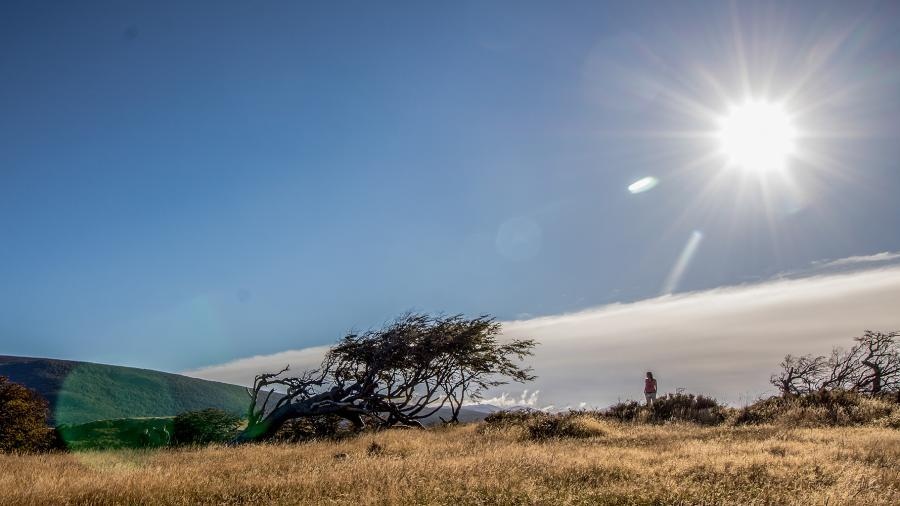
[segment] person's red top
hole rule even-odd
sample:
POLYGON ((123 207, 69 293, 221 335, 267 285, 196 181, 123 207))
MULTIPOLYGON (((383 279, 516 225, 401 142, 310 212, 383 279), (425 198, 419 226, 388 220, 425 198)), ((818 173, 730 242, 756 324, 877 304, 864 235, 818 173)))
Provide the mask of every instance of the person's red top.
POLYGON ((657 384, 655 379, 647 378, 645 380, 645 393, 656 393, 657 389, 657 384))

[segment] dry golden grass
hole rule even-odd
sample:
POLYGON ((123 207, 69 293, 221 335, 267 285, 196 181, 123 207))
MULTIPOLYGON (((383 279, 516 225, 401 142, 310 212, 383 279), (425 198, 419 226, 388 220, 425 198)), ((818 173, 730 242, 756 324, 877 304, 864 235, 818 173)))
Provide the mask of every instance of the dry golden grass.
POLYGON ((833 428, 723 427, 623 425, 591 421, 592 437, 529 443, 513 430, 479 431, 476 426, 420 431, 388 431, 339 442, 324 442, 295 445, 259 445, 178 450, 110 451, 52 455, 0 456, 0 504, 350 504, 890 504, 900 504, 900 431, 886 428, 833 428))

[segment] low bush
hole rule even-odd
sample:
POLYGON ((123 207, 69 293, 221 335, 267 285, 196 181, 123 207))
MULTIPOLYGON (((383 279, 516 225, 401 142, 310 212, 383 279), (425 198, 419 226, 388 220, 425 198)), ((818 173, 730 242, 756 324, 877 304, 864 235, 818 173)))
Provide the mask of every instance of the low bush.
POLYGON ((141 417, 139 418, 130 418, 98 420, 81 424, 65 424, 57 427, 57 431, 65 442, 66 447, 73 451, 128 448, 147 448, 168 446, 171 438, 173 417, 141 417))
POLYGON ((622 422, 632 422, 638 420, 641 410, 645 407, 640 403, 633 400, 626 401, 617 403, 611 406, 604 411, 605 416, 610 417, 622 422))
POLYGON ((504 410, 493 412, 483 419, 483 426, 491 428, 506 428, 514 426, 523 426, 533 419, 545 417, 547 413, 541 411, 526 409, 520 410, 504 410))
POLYGON ((880 425, 890 425, 892 417, 900 418, 900 407, 895 396, 872 396, 852 391, 832 390, 801 395, 776 397, 760 400, 753 404, 737 410, 732 420, 733 424, 775 424, 787 426, 802 426, 806 427, 819 426, 880 425))
POLYGON ((579 438, 586 438, 604 436, 606 432, 597 412, 574 411, 552 414, 539 411, 522 410, 520 411, 501 411, 493 413, 486 418, 480 429, 482 433, 494 430, 517 430, 523 440, 539 441, 554 439, 579 438))
POLYGON ((900 409, 894 409, 891 414, 880 419, 876 420, 875 424, 882 427, 896 429, 900 429, 900 409))
POLYGON ((198 445, 207 444, 227 441, 234 437, 241 422, 239 418, 215 407, 203 410, 186 412, 174 417, 173 426, 172 442, 176 444, 187 445, 185 444, 198 445))
POLYGON ((602 424, 594 417, 577 413, 562 413, 532 419, 526 426, 528 440, 535 440, 600 437, 606 434, 602 424))
POLYGON ((275 435, 275 440, 285 442, 301 442, 319 440, 338 440, 358 434, 350 422, 336 415, 324 415, 320 416, 298 418, 285 423, 275 435))
POLYGON ((689 394, 667 394, 658 398, 649 406, 642 405, 635 401, 620 402, 605 410, 604 415, 622 422, 658 423, 677 422, 689 422, 707 425, 715 425, 723 422, 728 417, 729 409, 711 397, 689 394))

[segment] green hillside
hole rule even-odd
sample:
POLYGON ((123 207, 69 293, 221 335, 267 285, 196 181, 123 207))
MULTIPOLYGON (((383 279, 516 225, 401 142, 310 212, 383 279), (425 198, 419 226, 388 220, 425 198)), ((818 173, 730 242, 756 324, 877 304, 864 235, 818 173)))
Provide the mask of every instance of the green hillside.
POLYGON ((140 417, 170 417, 186 411, 214 407, 238 415, 244 415, 248 398, 243 387, 150 370, 73 361, 22 357, 0 356, 0 374, 36 390, 50 402, 53 420, 57 424, 77 424, 98 420, 140 417))

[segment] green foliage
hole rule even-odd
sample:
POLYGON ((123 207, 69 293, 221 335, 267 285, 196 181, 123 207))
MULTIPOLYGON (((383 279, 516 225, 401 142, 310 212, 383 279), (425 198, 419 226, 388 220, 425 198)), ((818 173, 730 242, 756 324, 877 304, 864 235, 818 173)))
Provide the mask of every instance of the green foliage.
POLYGON ((46 451, 58 447, 55 430, 47 425, 48 403, 34 391, 14 382, 9 381, 6 377, 0 376, 0 452, 31 452, 46 451))
POLYGON ((532 354, 533 340, 499 340, 501 325, 489 316, 466 318, 461 315, 447 316, 409 313, 377 330, 346 335, 327 352, 320 368, 293 376, 285 375, 288 369, 256 375, 251 393, 247 427, 236 439, 236 443, 275 437, 284 424, 293 419, 336 415, 346 420, 359 430, 369 422, 381 427, 400 425, 421 426, 444 406, 449 406, 450 416, 444 419, 452 424, 458 421, 465 400, 479 398, 485 389, 514 381, 530 381, 534 378, 530 368, 519 363, 532 354), (271 390, 286 391, 272 406, 267 401, 271 390))
POLYGON ((65 443, 66 447, 73 451, 107 449, 162 447, 170 443, 173 421, 173 417, 148 417, 146 418, 132 418, 114 419, 94 421, 82 424, 66 425, 58 427, 58 432, 65 443))
POLYGON ((173 438, 175 443, 198 445, 223 442, 230 440, 235 435, 240 423, 240 418, 219 409, 209 408, 201 410, 183 413, 176 416, 173 421, 173 438))

